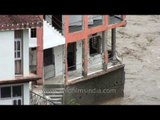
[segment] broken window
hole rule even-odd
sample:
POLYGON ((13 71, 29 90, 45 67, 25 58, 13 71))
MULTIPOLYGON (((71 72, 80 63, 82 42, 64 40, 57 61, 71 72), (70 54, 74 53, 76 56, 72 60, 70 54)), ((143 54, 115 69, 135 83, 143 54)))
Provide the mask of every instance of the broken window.
POLYGON ((89 47, 90 55, 92 56, 98 54, 102 53, 101 52, 101 48, 100 50, 101 46, 101 43, 100 45, 101 41, 101 37, 99 36, 92 36, 89 40, 89 47))

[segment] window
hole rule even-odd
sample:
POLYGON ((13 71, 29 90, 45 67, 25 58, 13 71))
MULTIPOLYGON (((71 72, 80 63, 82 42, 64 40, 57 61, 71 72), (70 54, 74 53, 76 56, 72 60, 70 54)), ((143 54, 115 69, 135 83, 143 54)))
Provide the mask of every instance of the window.
POLYGON ((11 87, 2 87, 1 90, 1 98, 10 98, 11 96, 11 87))
POLYGON ((22 90, 22 87, 20 86, 14 86, 12 87, 13 97, 18 97, 22 96, 22 92, 21 94, 22 90))
POLYGON ((17 85, 15 86, 6 86, 8 87, 4 86, 6 87, 1 87, 0 90, 0 98, 9 98, 22 97, 22 85, 17 85))
POLYGON ((92 56, 98 54, 100 54, 101 50, 100 51, 101 43, 100 45, 101 41, 101 37, 99 36, 91 36, 93 37, 89 39, 89 47, 90 55, 92 56))
POLYGON ((22 42, 21 44, 21 39, 15 39, 15 74, 21 74, 22 72, 22 44, 21 46, 22 42))
POLYGON ((14 46, 15 60, 15 74, 22 74, 22 31, 15 31, 15 37, 14 46))
POLYGON ((36 36, 36 28, 32 28, 34 29, 31 29, 31 38, 35 38, 36 36))

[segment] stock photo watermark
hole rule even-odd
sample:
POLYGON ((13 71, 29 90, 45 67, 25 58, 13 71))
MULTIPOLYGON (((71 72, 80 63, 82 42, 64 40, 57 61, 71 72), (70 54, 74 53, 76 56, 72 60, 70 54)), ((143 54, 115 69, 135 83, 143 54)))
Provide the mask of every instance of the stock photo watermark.
MULTIPOLYGON (((112 93, 116 93, 116 89, 101 89, 93 88, 91 89, 87 88, 89 89, 85 88, 66 88, 64 91, 64 93, 92 93, 90 94, 95 93, 104 93, 108 94, 112 93)), ((49 92, 51 93, 54 92, 52 93, 56 92, 59 92, 59 90, 51 89, 47 89, 42 91, 45 93, 49 92)))

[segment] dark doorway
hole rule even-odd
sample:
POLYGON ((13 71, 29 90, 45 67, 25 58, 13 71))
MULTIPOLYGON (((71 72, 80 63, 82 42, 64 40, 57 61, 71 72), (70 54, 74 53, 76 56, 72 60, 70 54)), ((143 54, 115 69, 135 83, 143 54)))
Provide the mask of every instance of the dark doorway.
POLYGON ((75 70, 76 68, 76 42, 72 43, 70 43, 69 42, 68 47, 67 51, 68 50, 67 56, 68 66, 68 70, 75 70))
POLYGON ((47 49, 45 49, 44 52, 44 66, 53 65, 54 65, 54 60, 53 49, 51 48, 47 49))

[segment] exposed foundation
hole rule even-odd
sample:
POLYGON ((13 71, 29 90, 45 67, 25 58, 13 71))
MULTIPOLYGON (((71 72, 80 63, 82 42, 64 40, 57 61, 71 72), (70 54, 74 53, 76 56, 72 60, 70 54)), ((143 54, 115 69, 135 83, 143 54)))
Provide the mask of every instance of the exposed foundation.
POLYGON ((78 104, 80 105, 85 104, 83 105, 95 104, 100 101, 106 100, 112 98, 119 97, 123 97, 124 95, 124 90, 125 76, 124 67, 122 64, 122 66, 112 71, 108 72, 103 75, 97 76, 93 78, 83 81, 75 83, 71 85, 67 85, 66 87, 64 100, 64 104, 78 104))

